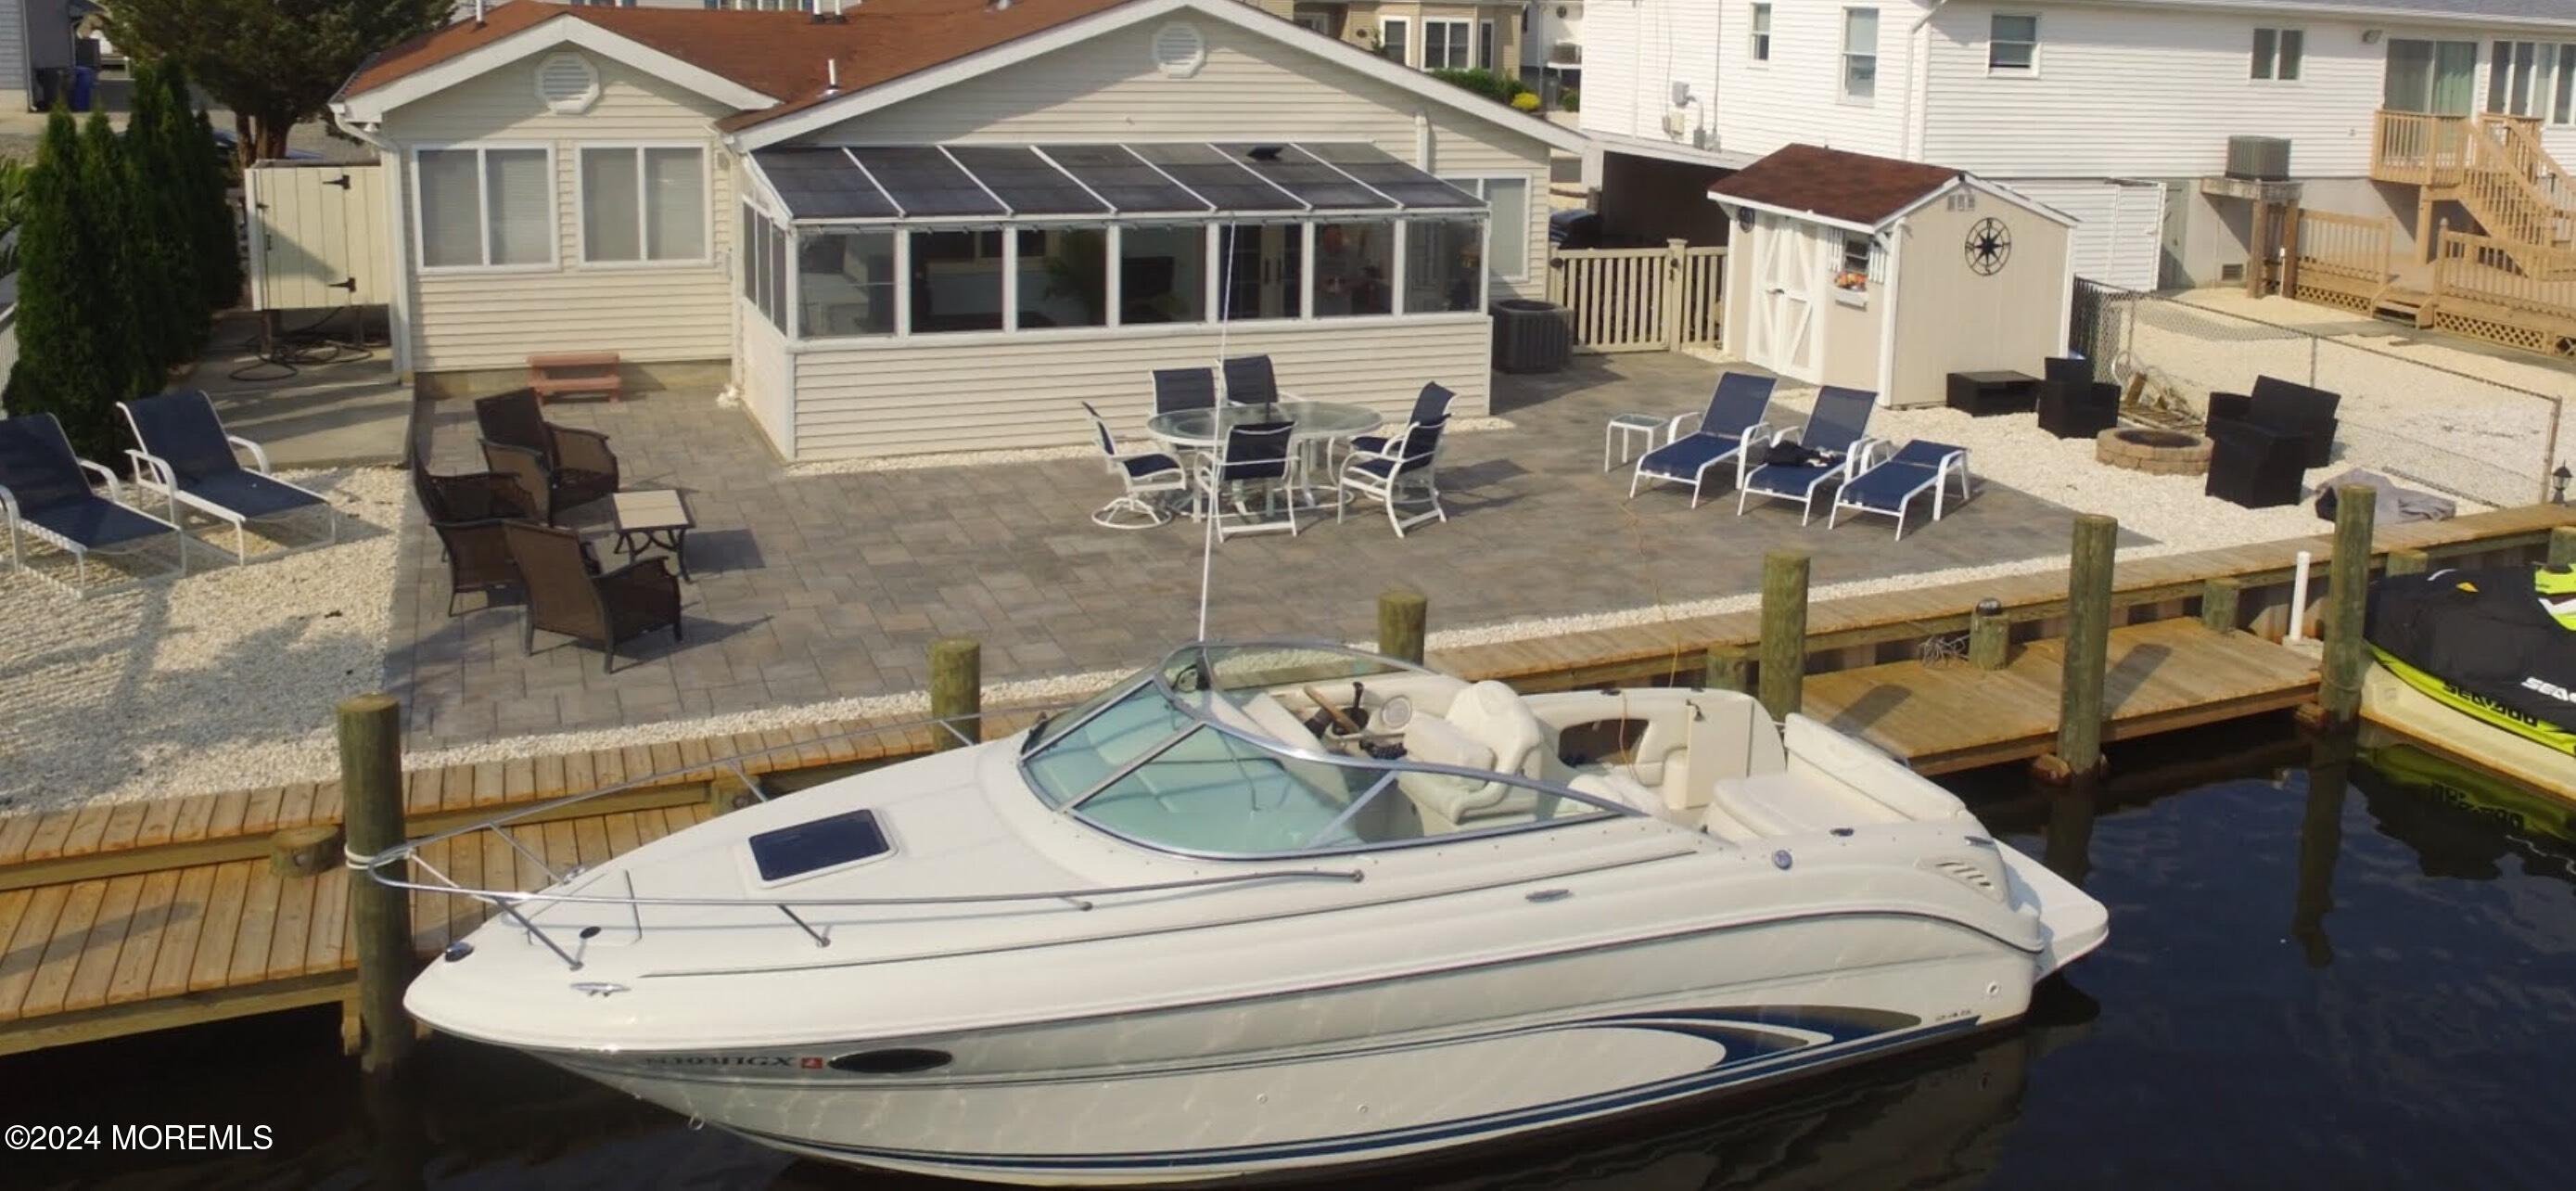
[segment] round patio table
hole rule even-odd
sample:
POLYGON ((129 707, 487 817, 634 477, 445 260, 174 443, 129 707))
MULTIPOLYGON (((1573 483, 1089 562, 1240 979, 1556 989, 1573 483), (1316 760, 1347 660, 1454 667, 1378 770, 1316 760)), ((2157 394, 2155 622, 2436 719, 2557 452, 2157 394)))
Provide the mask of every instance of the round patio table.
MULTIPOLYGON (((1383 418, 1370 408, 1356 404, 1287 398, 1275 403, 1224 403, 1212 408, 1174 411, 1153 416, 1146 424, 1147 434, 1176 451, 1213 456, 1222 446, 1226 434, 1236 425, 1287 420, 1292 424, 1291 441, 1300 452, 1320 450, 1328 467, 1332 445, 1370 432, 1383 426, 1383 418)), ((1302 488, 1310 504, 1323 503, 1315 497, 1311 468, 1300 466, 1308 474, 1302 488)))

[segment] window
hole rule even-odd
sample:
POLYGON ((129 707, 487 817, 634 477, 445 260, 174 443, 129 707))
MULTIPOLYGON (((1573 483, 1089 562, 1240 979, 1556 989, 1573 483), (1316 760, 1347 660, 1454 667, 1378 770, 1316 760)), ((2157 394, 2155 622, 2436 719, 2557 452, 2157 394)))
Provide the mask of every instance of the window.
POLYGON ((1426 19, 1422 22, 1423 39, 1421 67, 1426 70, 1467 68, 1471 64, 1470 23, 1466 20, 1426 19))
POLYGON ((1857 292, 1865 291, 1869 283, 1873 249, 1872 238, 1867 235, 1848 235, 1843 236, 1841 264, 1833 283, 1842 290, 1857 292))
POLYGON ((2486 111, 2532 117, 2561 125, 2571 123, 2570 100, 2576 98, 2576 86, 2571 86, 2571 71, 2576 71, 2576 44, 2497 41, 2493 44, 2486 105, 2486 111))
POLYGON ((416 203, 420 228, 420 259, 423 268, 541 266, 554 264, 556 252, 551 152, 543 148, 484 147, 418 150, 415 160, 416 203))
POLYGON ((861 809, 751 835, 746 842, 762 882, 771 883, 883 855, 892 850, 872 811, 861 809))
POLYGON ((2256 28, 2253 32, 2251 78, 2258 80, 2292 81, 2299 80, 2304 46, 2304 31, 2300 29, 2256 28))
POLYGON ((1129 225, 1120 230, 1120 319, 1122 325, 1205 322, 1207 238, 1205 225, 1159 226, 1129 225))
POLYGON ((1406 255, 1404 314, 1482 311, 1483 307, 1483 223, 1473 219, 1410 220, 1405 227, 1406 255))
POLYGON ((1493 231, 1490 243, 1489 266, 1493 275, 1506 280, 1522 280, 1528 275, 1529 205, 1530 181, 1525 178, 1445 178, 1445 182, 1486 199, 1493 231))
POLYGON ((586 263, 702 261, 708 258, 706 227, 706 191, 703 150, 694 146, 580 149, 582 257, 586 263))
POLYGON ((1314 303, 1317 317, 1330 317, 1389 314, 1393 312, 1394 224, 1381 219, 1316 224, 1314 303))
POLYGON ((1995 14, 1990 17, 1988 66, 1990 73, 2036 73, 2039 35, 2039 18, 2034 15, 1995 14))
POLYGON ((1844 12, 1842 95, 1847 102, 1870 103, 1874 98, 1877 69, 1878 11, 1874 8, 1846 8, 1844 12))
POLYGON ((1004 233, 998 230, 946 230, 911 232, 911 329, 912 334, 1001 330, 1003 326, 1004 233))
POLYGON ((1295 318, 1305 315, 1303 273, 1305 226, 1293 224, 1232 224, 1219 227, 1219 258, 1225 271, 1221 316, 1226 321, 1295 318))
POLYGON ((2468 115, 2475 104, 2474 82, 2478 55, 2476 43, 2389 38, 2382 106, 2392 111, 2442 115, 2468 115))
POLYGON ((2558 46, 2555 92, 2552 107, 2551 122, 2558 125, 2576 124, 2576 43, 2565 43, 2558 46))
POLYGON ((1092 229, 1031 229, 1018 231, 1016 304, 1018 328, 1107 326, 1107 231, 1092 229))
POLYGON ((1410 65, 1409 24, 1407 18, 1385 17, 1380 22, 1380 55, 1399 64, 1410 65))
POLYGON ((810 338, 892 334, 897 329, 896 288, 896 233, 890 230, 850 230, 804 231, 798 253, 799 335, 810 338))
POLYGON ((789 326, 787 304, 788 232, 748 205, 742 207, 743 245, 741 253, 745 299, 753 303, 767 321, 783 331, 789 326))
POLYGON ((1772 46, 1772 19, 1773 5, 1769 3, 1756 3, 1751 6, 1751 32, 1748 42, 1748 51, 1752 61, 1765 62, 1771 60, 1772 46))
POLYGON ((1479 22, 1476 56, 1476 63, 1479 68, 1489 71, 1494 70, 1497 38, 1496 22, 1489 20, 1479 22))

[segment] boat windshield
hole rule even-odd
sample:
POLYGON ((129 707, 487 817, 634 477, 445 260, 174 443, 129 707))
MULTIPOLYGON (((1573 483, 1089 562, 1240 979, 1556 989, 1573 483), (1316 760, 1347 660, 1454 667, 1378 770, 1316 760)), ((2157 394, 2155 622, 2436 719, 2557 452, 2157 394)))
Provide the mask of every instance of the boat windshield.
POLYGON ((1025 776, 1044 803, 1133 842, 1182 853, 1240 857, 1288 855, 1420 843, 1448 836, 1586 821, 1635 812, 1520 774, 1407 756, 1407 726, 1449 710, 1469 684, 1393 660, 1338 647, 1289 644, 1206 644, 1178 651, 1164 663, 1051 720, 1028 742, 1020 761, 1025 776))

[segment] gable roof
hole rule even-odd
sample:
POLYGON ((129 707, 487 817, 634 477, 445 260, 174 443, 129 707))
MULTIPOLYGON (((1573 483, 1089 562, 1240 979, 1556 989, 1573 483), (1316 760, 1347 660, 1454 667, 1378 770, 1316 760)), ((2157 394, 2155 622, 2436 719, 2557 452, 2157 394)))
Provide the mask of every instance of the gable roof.
POLYGON ((1794 143, 1709 186, 1708 192, 1713 199, 1739 201, 1771 210, 1819 216, 1843 224, 1873 229, 1961 178, 1964 172, 1951 168, 1794 143))
POLYGON ((2444 21, 2484 21, 2569 27, 2576 27, 2576 4, 2566 0, 2124 0, 2131 4, 2155 7, 2203 7, 2287 12, 2342 13, 2355 17, 2395 20, 2410 18, 2444 21))

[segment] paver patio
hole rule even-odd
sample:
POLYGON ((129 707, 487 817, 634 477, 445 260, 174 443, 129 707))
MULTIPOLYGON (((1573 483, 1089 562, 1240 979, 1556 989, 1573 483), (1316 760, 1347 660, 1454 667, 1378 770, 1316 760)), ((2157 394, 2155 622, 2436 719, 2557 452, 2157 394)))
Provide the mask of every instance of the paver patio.
MULTIPOLYGON (((988 682, 1140 666, 1196 633, 1201 532, 1188 522, 1127 534, 1094 527, 1087 515, 1116 491, 1097 458, 802 477, 786 473, 746 417, 703 394, 656 393, 612 403, 554 402, 548 417, 611 434, 627 488, 684 488, 700 526, 688 539, 694 583, 683 584, 685 640, 657 633, 629 646, 614 673, 603 674, 598 652, 541 634, 534 656, 522 656, 519 609, 466 596, 449 618, 445 567, 415 508, 405 528, 387 677, 409 706, 414 743, 433 747, 522 734, 603 728, 920 689, 930 640, 948 634, 980 638, 988 682)), ((1216 550, 1208 622, 1210 634, 1371 639, 1378 591, 1408 585, 1429 596, 1433 630, 1629 609, 1754 591, 1765 550, 1786 545, 1811 552, 1815 585, 2034 558, 2063 551, 2072 512, 2003 486, 1982 483, 1973 502, 1891 544, 1887 519, 1801 528, 1795 507, 1773 502, 1736 517, 1731 491, 1692 510, 1682 489, 1650 490, 1629 502, 1627 472, 1600 472, 1602 422, 1616 411, 1684 412, 1703 405, 1717 367, 1679 356, 1581 357, 1561 375, 1499 378, 1495 408, 1515 429, 1452 435, 1439 468, 1451 519, 1396 538, 1373 505, 1288 535, 1236 538, 1216 550)), ((439 471, 480 470, 470 402, 442 401, 424 411, 432 460, 439 471)), ((607 538, 605 502, 573 513, 570 523, 607 538)))

